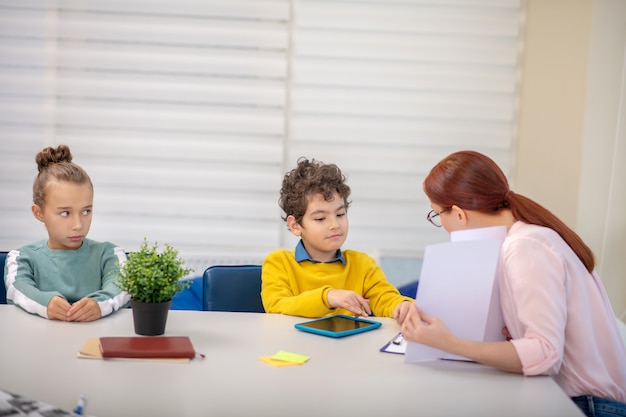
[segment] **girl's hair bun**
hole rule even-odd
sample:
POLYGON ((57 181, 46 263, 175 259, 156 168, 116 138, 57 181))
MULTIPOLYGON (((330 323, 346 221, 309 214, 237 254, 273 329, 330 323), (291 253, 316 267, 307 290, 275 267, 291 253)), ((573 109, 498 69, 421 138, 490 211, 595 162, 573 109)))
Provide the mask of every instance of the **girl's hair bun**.
POLYGON ((70 149, 67 145, 60 145, 56 148, 48 147, 39 152, 35 158, 38 166, 38 171, 41 172, 45 168, 53 164, 64 162, 68 163, 72 161, 72 155, 70 149))

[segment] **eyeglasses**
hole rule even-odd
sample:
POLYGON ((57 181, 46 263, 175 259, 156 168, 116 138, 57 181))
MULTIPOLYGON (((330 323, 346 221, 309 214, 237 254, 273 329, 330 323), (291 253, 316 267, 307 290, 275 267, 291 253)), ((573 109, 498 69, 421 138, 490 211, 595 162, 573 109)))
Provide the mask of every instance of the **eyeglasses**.
POLYGON ((450 207, 438 212, 437 213, 434 209, 429 212, 426 217, 428 221, 432 224, 437 227, 442 227, 440 216, 443 213, 450 210, 450 207))

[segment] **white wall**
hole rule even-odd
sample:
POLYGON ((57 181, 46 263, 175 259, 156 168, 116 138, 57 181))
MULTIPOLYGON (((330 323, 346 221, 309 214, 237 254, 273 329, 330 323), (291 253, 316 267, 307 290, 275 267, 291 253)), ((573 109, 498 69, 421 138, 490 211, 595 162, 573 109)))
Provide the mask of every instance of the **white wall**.
POLYGON ((622 0, 595 0, 593 5, 586 106, 586 112, 581 164, 577 228, 596 252, 599 270, 616 313, 621 319, 626 319, 626 219, 624 215, 626 204, 626 2, 622 0))
POLYGON ((551 210, 577 231, 596 253, 597 266, 615 311, 619 317, 626 308, 626 228, 623 214, 626 203, 626 158, 625 97, 626 2, 619 0, 528 0, 527 5, 520 115, 520 129, 515 184, 516 190, 536 200, 551 210))

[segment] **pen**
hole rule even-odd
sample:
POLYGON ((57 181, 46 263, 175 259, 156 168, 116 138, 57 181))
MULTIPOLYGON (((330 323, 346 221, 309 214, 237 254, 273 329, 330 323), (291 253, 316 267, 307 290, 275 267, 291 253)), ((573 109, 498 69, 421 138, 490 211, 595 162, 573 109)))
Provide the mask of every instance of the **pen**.
POLYGON ((86 402, 86 399, 84 395, 81 395, 78 400, 75 408, 73 411, 74 413, 78 415, 82 415, 83 414, 83 410, 85 406, 86 402))
POLYGON ((400 333, 392 340, 392 344, 399 345, 403 341, 403 337, 402 333, 400 333))

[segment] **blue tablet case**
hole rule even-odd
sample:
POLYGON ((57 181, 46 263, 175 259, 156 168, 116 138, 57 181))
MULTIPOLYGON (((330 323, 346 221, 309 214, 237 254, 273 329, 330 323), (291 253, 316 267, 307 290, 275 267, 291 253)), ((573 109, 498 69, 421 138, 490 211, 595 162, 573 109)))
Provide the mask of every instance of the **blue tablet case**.
POLYGON ((312 333, 335 338, 338 338, 373 330, 382 326, 380 322, 363 319, 346 315, 339 314, 337 315, 329 316, 314 320, 295 324, 294 327, 299 330, 312 333))

